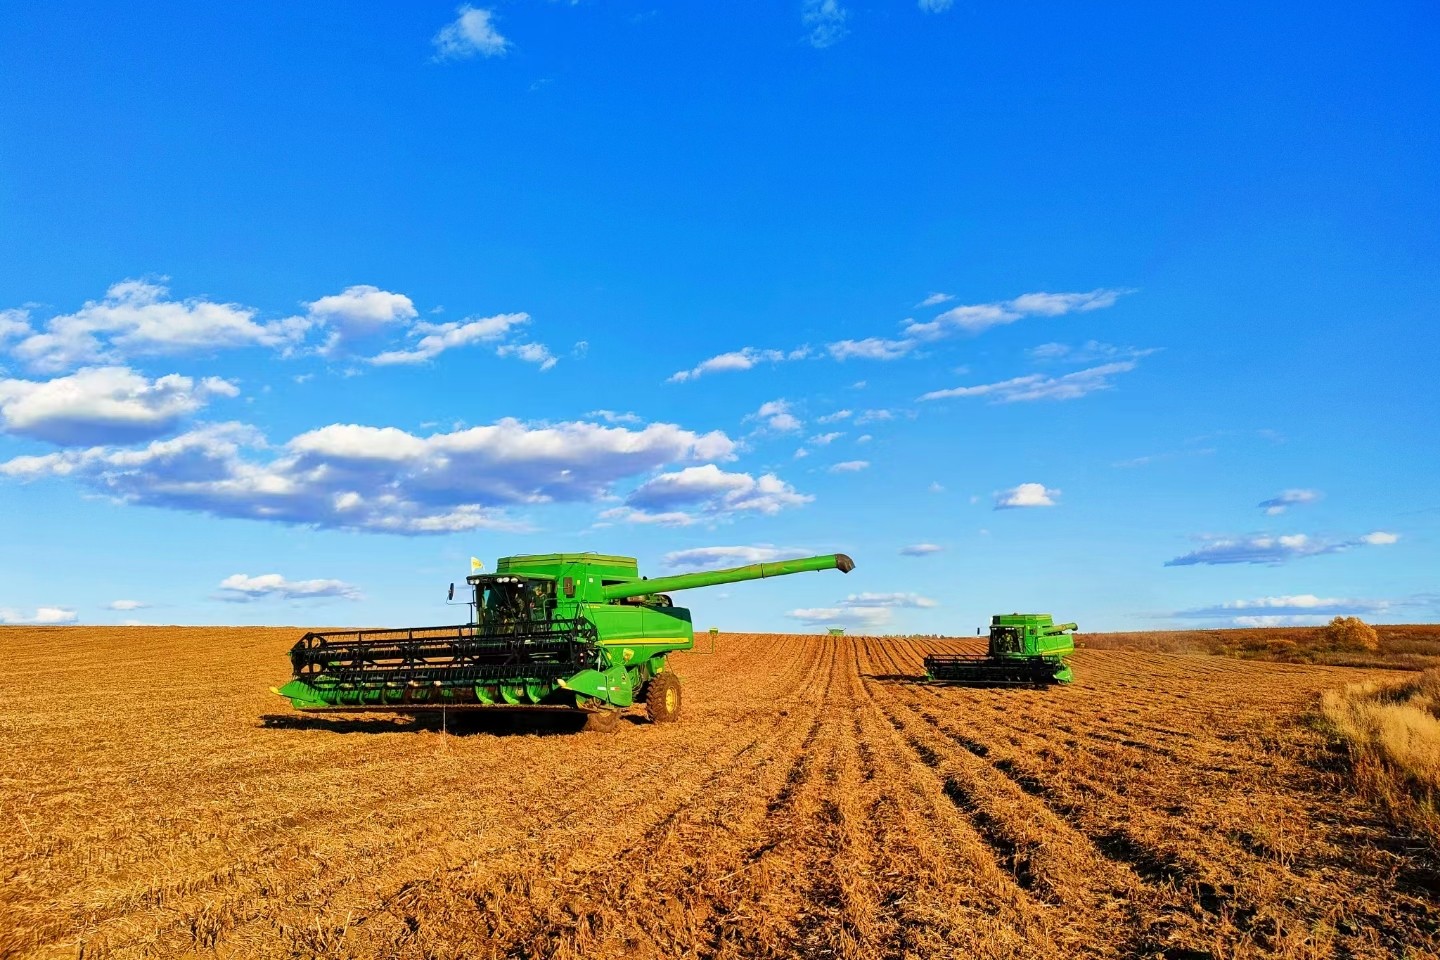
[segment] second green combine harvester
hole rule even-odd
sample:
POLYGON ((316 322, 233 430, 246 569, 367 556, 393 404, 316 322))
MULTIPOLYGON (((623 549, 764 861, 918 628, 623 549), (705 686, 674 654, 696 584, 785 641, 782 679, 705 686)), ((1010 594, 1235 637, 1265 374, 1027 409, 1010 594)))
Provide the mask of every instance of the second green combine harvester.
POLYGON ((1049 614, 993 615, 991 623, 987 654, 932 654, 925 657, 926 679, 936 682, 982 686, 1014 684, 1039 685, 1071 682, 1073 678, 1070 666, 1064 658, 1075 650, 1071 632, 1079 629, 1075 623, 1054 624, 1049 614))
POLYGON ((610 727, 623 709, 643 705, 653 722, 677 720, 681 704, 680 681, 666 666, 667 654, 694 647, 690 610, 672 605, 669 592, 804 572, 837 569, 846 574, 855 566, 847 555, 835 554, 651 579, 641 578, 634 558, 583 553, 501 557, 494 573, 468 576, 473 593, 471 622, 453 626, 307 633, 290 651, 294 678, 276 692, 301 711, 389 711, 414 713, 453 709, 517 708, 585 711, 594 727, 610 727))

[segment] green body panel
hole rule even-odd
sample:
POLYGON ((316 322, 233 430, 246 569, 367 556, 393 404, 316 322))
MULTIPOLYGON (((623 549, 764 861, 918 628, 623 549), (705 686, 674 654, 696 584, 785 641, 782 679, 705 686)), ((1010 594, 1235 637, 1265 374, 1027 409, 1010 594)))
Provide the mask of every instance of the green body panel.
MULTIPOLYGON (((441 709, 449 706, 498 707, 568 706, 589 709, 623 709, 636 703, 645 684, 664 670, 667 653, 694 648, 694 634, 690 610, 672 605, 668 592, 811 571, 854 568, 849 556, 837 554, 651 579, 640 576, 635 558, 591 553, 506 556, 498 560, 495 573, 467 577, 474 592, 471 623, 453 628, 435 628, 401 638, 369 641, 349 635, 306 635, 358 646, 370 643, 428 644, 426 656, 413 659, 428 671, 423 682, 389 682, 383 678, 346 682, 330 646, 305 661, 309 672, 275 691, 301 710, 350 709, 407 710, 441 709), (434 654, 435 645, 459 647, 492 638, 522 652, 521 665, 497 680, 461 677, 462 663, 451 679, 444 654, 434 654), (561 676, 531 666, 530 643, 583 635, 584 660, 564 661, 590 665, 561 676), (452 635, 435 638, 434 632, 449 629, 452 635), (441 663, 438 680, 432 666, 441 663)), ((394 653, 385 662, 391 667, 408 668, 411 659, 394 653)), ((543 657, 532 661, 544 667, 543 657)))

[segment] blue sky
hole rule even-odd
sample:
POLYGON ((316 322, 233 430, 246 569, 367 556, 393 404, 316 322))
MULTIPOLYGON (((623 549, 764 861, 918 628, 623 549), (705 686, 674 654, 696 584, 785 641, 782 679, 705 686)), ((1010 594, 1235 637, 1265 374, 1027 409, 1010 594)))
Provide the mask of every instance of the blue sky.
POLYGON ((1440 302, 1440 18, 1432 4, 1108 6, 833 1, 743 5, 517 1, 457 8, 454 4, 5 5, 0 47, 0 621, 393 624, 449 622, 443 591, 478 556, 585 549, 635 555, 650 574, 805 553, 848 551, 858 568, 688 594, 700 627, 968 633, 995 611, 1045 610, 1095 630, 1317 621, 1341 612, 1399 623, 1440 617, 1436 302, 1440 302))

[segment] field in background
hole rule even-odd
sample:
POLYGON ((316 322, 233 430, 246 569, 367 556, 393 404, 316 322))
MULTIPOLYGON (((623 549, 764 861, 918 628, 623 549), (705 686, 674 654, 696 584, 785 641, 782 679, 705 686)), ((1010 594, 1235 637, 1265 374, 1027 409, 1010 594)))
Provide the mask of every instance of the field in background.
POLYGON ((1380 641, 1379 651, 1328 650, 1323 627, 1286 627, 1076 634, 1076 643, 1088 648, 1173 653, 1199 653, 1284 662, 1417 670, 1440 666, 1440 624, 1404 625, 1373 624, 1380 641))
POLYGON ((1386 957, 1440 952, 1440 876, 1433 853, 1395 832, 1380 807, 1346 790, 1344 756, 1311 717, 1323 690, 1395 673, 1130 651, 1080 650, 1074 686, 1045 690, 936 688, 913 683, 926 650, 974 649, 974 641, 721 634, 715 654, 679 654, 673 664, 685 682, 685 714, 677 725, 624 724, 617 735, 454 734, 435 721, 380 717, 297 717, 266 689, 285 678, 294 629, 0 627, 0 957, 276 956, 411 957, 1169 957, 1386 957))

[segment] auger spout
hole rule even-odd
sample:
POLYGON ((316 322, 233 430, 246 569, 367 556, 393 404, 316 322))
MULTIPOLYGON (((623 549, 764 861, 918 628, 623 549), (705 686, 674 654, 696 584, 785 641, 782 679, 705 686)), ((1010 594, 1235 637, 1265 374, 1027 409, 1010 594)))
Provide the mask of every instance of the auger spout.
POLYGON ((808 572, 835 569, 847 574, 855 567, 848 554, 832 554, 708 571, 607 585, 602 589, 603 596, 606 601, 670 592, 687 589, 808 572))

